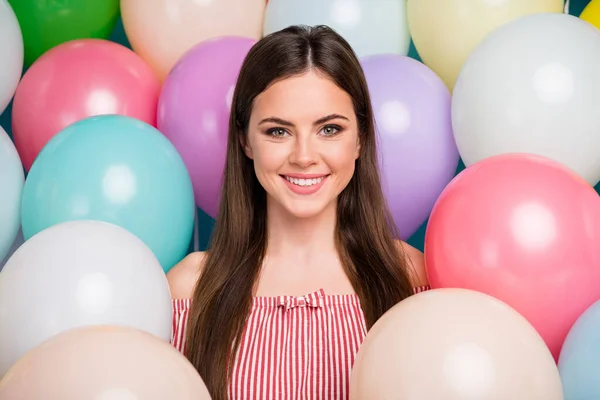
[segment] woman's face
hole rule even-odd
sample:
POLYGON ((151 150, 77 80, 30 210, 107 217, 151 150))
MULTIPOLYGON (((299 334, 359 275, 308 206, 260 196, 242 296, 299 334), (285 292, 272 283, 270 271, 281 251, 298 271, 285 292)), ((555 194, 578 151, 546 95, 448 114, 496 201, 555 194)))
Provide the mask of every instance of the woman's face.
POLYGON ((351 97, 323 74, 312 71, 303 75, 291 77, 274 83, 255 99, 248 129, 248 139, 245 152, 254 162, 255 174, 269 196, 269 201, 274 201, 289 213, 298 218, 308 218, 319 214, 336 203, 336 199, 352 177, 360 150, 358 128, 351 97))

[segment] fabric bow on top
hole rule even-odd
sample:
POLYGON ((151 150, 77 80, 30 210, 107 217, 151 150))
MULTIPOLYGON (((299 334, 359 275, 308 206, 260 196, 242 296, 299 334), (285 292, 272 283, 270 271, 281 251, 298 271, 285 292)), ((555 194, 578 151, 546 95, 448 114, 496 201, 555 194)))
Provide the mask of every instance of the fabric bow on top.
POLYGON ((290 309, 298 307, 301 308, 303 307, 318 308, 323 306, 324 293, 323 289, 318 291, 307 295, 301 296, 278 296, 278 304, 280 307, 284 307, 286 311, 290 309))

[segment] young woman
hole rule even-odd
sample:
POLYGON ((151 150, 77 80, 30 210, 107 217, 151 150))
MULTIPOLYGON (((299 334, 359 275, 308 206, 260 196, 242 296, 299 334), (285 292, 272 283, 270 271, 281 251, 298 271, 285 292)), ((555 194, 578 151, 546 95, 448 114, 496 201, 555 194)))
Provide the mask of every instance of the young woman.
POLYGON ((356 352, 370 327, 392 306, 415 292, 428 289, 421 252, 393 238, 397 237, 380 185, 373 115, 367 85, 357 58, 346 41, 327 27, 290 27, 261 39, 249 52, 242 67, 233 96, 221 203, 209 251, 190 255, 168 273, 175 308, 173 344, 185 354, 201 375, 214 399, 347 399, 350 373, 356 352))

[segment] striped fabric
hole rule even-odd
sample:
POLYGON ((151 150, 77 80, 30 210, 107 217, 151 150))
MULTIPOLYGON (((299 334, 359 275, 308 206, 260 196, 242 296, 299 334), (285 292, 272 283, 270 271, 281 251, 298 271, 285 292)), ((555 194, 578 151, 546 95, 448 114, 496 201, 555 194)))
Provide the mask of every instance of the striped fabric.
MULTIPOLYGON (((327 295, 322 289, 304 296, 255 297, 234 365, 233 377, 229 384, 229 400, 348 400, 350 372, 357 352, 366 334, 366 324, 357 295, 327 295)), ((179 351, 184 352, 186 326, 191 299, 174 299, 173 303, 174 309, 172 343, 179 351)), ((417 287, 414 292, 423 292, 430 287, 417 287)))

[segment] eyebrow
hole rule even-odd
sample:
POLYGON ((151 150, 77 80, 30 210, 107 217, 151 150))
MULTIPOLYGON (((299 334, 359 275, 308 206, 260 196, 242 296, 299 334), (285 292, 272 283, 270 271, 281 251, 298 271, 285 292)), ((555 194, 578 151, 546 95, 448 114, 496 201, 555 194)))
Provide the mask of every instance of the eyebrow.
MULTIPOLYGON (((260 121, 258 125, 266 123, 274 123, 285 126, 293 127, 294 125, 292 122, 284 120, 280 118, 276 117, 268 117, 260 121)), ((350 120, 346 117, 339 114, 331 114, 314 121, 313 125, 319 125, 335 119, 342 119, 348 121, 350 120)))

